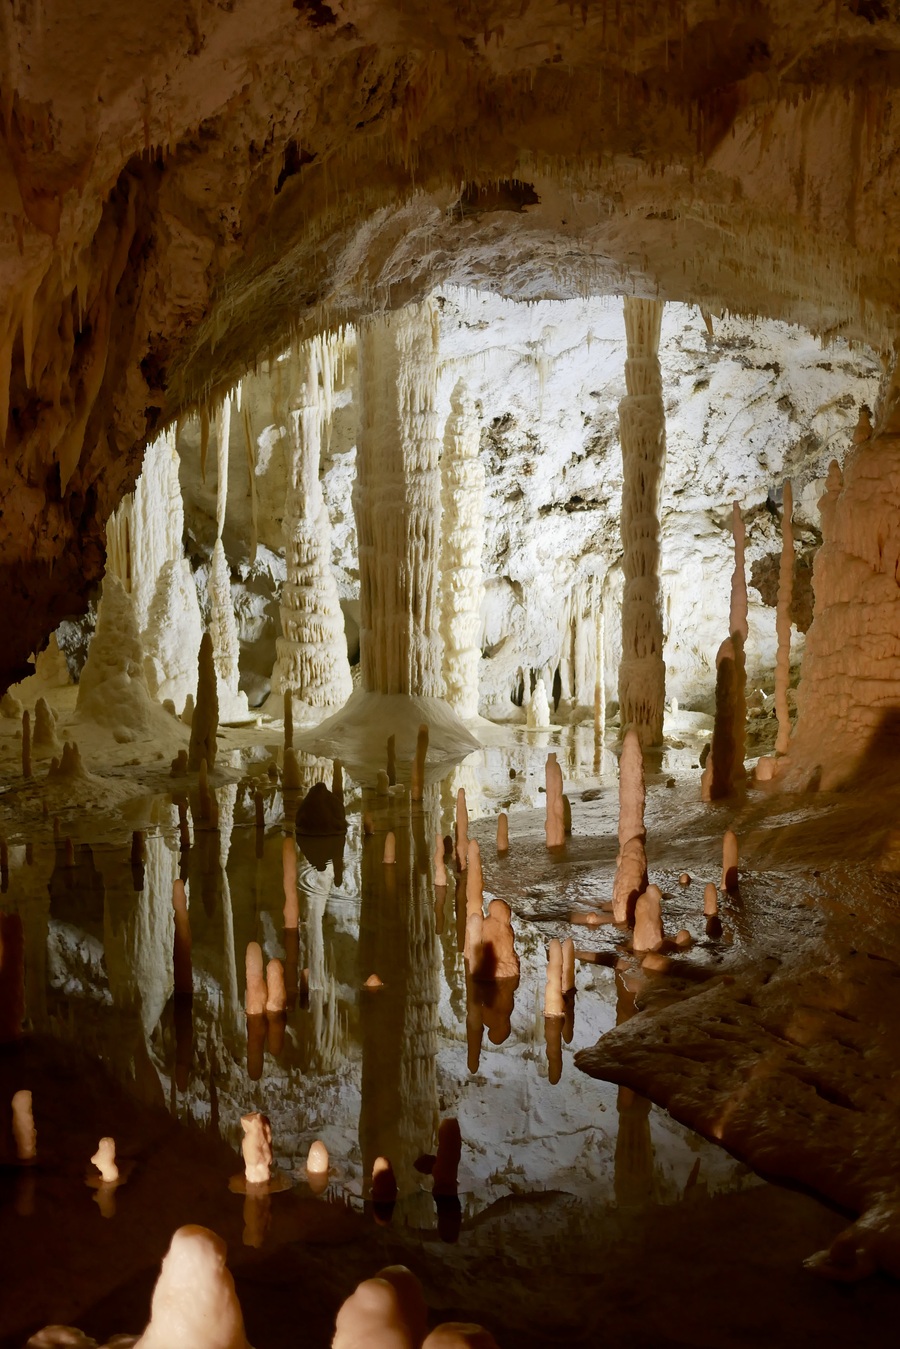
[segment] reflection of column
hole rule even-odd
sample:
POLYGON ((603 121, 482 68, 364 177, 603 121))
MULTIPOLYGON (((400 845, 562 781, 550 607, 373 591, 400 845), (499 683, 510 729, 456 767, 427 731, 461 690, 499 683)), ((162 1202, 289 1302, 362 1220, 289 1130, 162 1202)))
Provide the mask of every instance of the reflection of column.
POLYGON ((484 542, 484 506, 485 470, 479 459, 480 431, 474 405, 462 380, 453 389, 450 415, 446 425, 441 466, 443 518, 442 522, 441 621, 444 642, 443 667, 447 700, 461 718, 470 719, 478 715, 481 613, 483 595, 482 554, 484 542))
POLYGON ((329 864, 321 872, 313 866, 301 864, 298 869, 298 887, 301 898, 301 914, 305 914, 304 921, 307 945, 309 1002, 306 1064, 321 1072, 333 1071, 342 1057, 343 1038, 336 984, 332 973, 327 967, 323 927, 325 914, 333 883, 333 868, 329 864))
POLYGON ((105 882, 104 923, 104 951, 108 982, 114 1005, 119 1013, 132 1012, 140 1018, 145 1039, 149 1039, 156 1027, 173 988, 173 931, 172 890, 178 871, 178 855, 168 846, 162 834, 150 834, 144 842, 144 890, 134 893, 128 852, 124 847, 111 851, 98 851, 97 857, 105 882))
POLYGON ((12 904, 22 919, 25 950, 25 980, 26 1016, 33 1030, 40 1030, 46 1025, 47 1011, 47 942, 49 927, 50 903, 48 884, 53 864, 53 850, 40 849, 36 860, 26 863, 24 848, 10 849, 13 866, 10 872, 10 885, 4 901, 7 905, 12 904))
POLYGON ((625 367, 627 393, 619 405, 623 476, 621 515, 622 565, 625 579, 622 606, 622 654, 619 677, 620 722, 622 730, 633 723, 645 746, 662 742, 665 689, 662 604, 659 578, 660 562, 660 495, 665 464, 665 419, 658 351, 663 302, 626 297, 623 305, 628 352, 625 367))
POLYGON ((242 1009, 239 992, 234 932, 234 920, 227 866, 231 843, 237 790, 236 784, 228 784, 215 791, 219 810, 219 865, 221 869, 221 883, 223 938, 223 956, 222 985, 227 1022, 238 1034, 243 1027, 242 1009))
MULTIPOLYGON (((614 1167, 614 1185, 617 1203, 622 1207, 640 1207, 652 1201, 654 1194, 654 1155, 649 1119, 652 1102, 621 1085, 617 1092, 618 1129, 616 1141, 614 1167)), ((634 992, 626 988, 621 976, 616 974, 618 1026, 635 1014, 634 992)))
POLYGON ((364 848, 360 920, 360 982, 375 971, 385 982, 377 992, 362 994, 361 1011, 363 1057, 360 1138, 364 1172, 368 1174, 377 1155, 391 1159, 401 1192, 414 1190, 418 1181, 411 1165, 421 1153, 432 1151, 438 1121, 436 1075, 439 974, 430 882, 412 865, 409 821, 400 820, 395 826, 397 853, 396 865, 383 865, 381 836, 374 836, 364 848))
POLYGON ((370 692, 438 696, 443 692, 438 584, 440 513, 440 445, 435 404, 438 368, 438 312, 433 300, 368 322, 359 330, 360 416, 357 456, 357 481, 352 495, 358 534, 361 618, 360 646, 363 689, 370 692))

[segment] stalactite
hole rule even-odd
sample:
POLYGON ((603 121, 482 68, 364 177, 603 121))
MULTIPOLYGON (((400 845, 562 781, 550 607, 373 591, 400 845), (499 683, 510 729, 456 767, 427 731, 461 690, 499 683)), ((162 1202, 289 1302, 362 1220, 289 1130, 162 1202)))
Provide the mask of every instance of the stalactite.
POLYGON ((353 494, 359 550, 361 622, 360 641, 363 688, 373 692, 440 697, 443 691, 438 595, 438 544, 440 525, 440 473, 436 407, 438 339, 438 312, 433 300, 364 324, 359 333, 360 413, 356 483, 353 494))
POLYGON ((624 308, 627 344, 626 375, 627 394, 619 404, 623 473, 621 532, 625 581, 622 605, 622 658, 619 675, 620 726, 634 725, 644 746, 662 742, 665 693, 662 606, 659 580, 660 560, 659 501, 665 465, 665 419, 658 352, 663 302, 625 297, 624 308))
MULTIPOLYGON (((280 607, 283 635, 276 640, 277 657, 272 677, 273 694, 293 689, 301 720, 315 719, 311 710, 341 707, 353 691, 343 617, 331 563, 331 528, 319 481, 321 441, 331 390, 324 396, 318 379, 328 341, 318 339, 304 345, 299 356, 300 376, 296 411, 289 414, 291 426, 289 486, 283 521, 288 576, 282 588, 280 607)), ((330 367, 323 372, 330 385, 330 367)))
POLYGON ((442 523, 441 604, 441 629, 444 643, 443 666, 446 699, 462 719, 473 719, 478 713, 481 613, 483 595, 482 554, 484 543, 484 510, 485 470, 478 457, 480 434, 474 405, 462 380, 458 382, 451 395, 451 412, 446 425, 441 469, 442 523))
POLYGON ((229 460, 231 408, 230 396, 225 396, 218 411, 216 432, 217 438, 217 488, 216 521, 217 539, 221 539, 223 531, 227 505, 229 460))
POLYGON ((776 610, 776 623, 777 645, 775 672, 775 708, 778 726, 775 748, 777 754, 787 754, 791 730, 790 714, 787 697, 790 675, 791 611, 792 606, 794 558, 792 521, 793 513, 792 484, 786 479, 783 490, 782 529, 782 545, 780 562, 776 610))

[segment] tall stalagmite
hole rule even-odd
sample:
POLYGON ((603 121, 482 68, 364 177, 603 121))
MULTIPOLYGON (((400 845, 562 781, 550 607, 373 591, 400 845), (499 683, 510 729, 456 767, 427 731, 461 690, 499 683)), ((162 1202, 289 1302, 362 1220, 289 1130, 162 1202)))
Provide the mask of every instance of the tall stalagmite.
POLYGON ((620 726, 634 725, 644 746, 662 742, 665 692, 665 664, 663 658, 663 623, 660 584, 660 534, 659 503, 665 465, 665 420, 658 352, 663 302, 625 297, 624 306, 627 346, 625 369, 627 394, 619 404, 623 473, 621 519, 624 583, 622 606, 622 657, 619 674, 620 726))
POLYGON ((484 542, 484 510, 485 470, 479 459, 479 427, 474 405, 462 380, 453 389, 450 415, 446 424, 441 465, 442 499, 441 628, 444 641, 443 668, 446 699, 462 719, 471 719, 478 715, 481 609, 483 596, 482 553, 484 542))
POLYGON ((794 551, 793 546, 793 502, 791 481, 784 482, 782 520, 782 548, 780 562, 776 614, 777 647, 775 673, 775 708, 778 724, 775 747, 777 754, 785 754, 788 749, 791 729, 790 714, 787 696, 790 676, 791 613, 793 593, 794 551))
POLYGON ((330 417, 333 343, 328 337, 315 339, 303 345, 297 358, 296 404, 282 415, 289 428, 287 447, 289 466, 288 490, 283 521, 287 574, 279 602, 283 635, 276 639, 277 656, 272 676, 272 690, 275 695, 291 689, 298 703, 299 723, 319 719, 319 710, 342 706, 353 690, 341 607, 331 563, 331 527, 319 480, 321 443, 324 429, 330 417), (327 387, 320 388, 320 376, 327 387))
POLYGON ((440 450, 435 403, 438 366, 438 310, 431 300, 363 324, 359 333, 360 415, 356 485, 352 496, 358 531, 361 617, 360 646, 363 688, 370 692, 441 697, 443 690, 438 583, 440 516, 440 450))

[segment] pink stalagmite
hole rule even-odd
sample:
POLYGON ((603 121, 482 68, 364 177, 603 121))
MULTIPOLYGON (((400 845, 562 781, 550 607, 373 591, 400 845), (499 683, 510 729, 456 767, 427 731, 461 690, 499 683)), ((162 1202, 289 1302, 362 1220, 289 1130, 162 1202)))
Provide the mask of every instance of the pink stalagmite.
POLYGON ((704 892, 704 915, 708 917, 715 917, 718 913, 718 890, 714 882, 709 882, 705 885, 704 892))
POLYGON ((465 792, 465 788, 459 788, 457 795, 456 808, 456 846, 458 870, 465 870, 467 863, 468 837, 468 815, 465 792))
POLYGON ((266 1010, 267 994, 266 982, 263 971, 263 956, 260 944, 254 941, 247 944, 245 960, 246 983, 245 1002, 245 1011, 247 1016, 257 1016, 264 1015, 266 1010))
POLYGON ((722 877, 719 890, 725 891, 735 889, 738 884, 738 839, 732 830, 726 830, 723 839, 723 850, 722 877))
POLYGON ((483 871, 481 861, 480 848, 476 840, 469 840, 466 857, 467 868, 466 885, 466 904, 467 914, 478 913, 483 913, 483 871))
POLYGON ((661 904, 662 896, 658 887, 650 884, 644 893, 638 897, 635 908, 635 920, 633 940, 634 951, 653 952, 663 943, 663 930, 661 914, 661 904))
POLYGON ((200 1226, 190 1225, 179 1228, 174 1234, 153 1293, 150 1322, 134 1349, 251 1349, 245 1337, 243 1319, 232 1277, 225 1264, 227 1245, 217 1234, 200 1226))
POLYGON ((729 634, 739 633, 745 644, 749 635, 748 620, 748 600, 745 569, 745 546, 746 528, 738 502, 734 501, 732 511, 732 528, 734 544, 734 567, 732 575, 729 622, 729 634))
POLYGON ((270 1015, 280 1015, 285 1013, 287 1004, 284 965, 280 959, 273 959, 268 962, 266 969, 266 1013, 270 1015))
POLYGON ((498 816, 497 827, 496 846, 498 855, 504 855, 508 853, 509 847, 508 817, 505 812, 501 812, 498 816))
POLYGON ((616 923, 625 923, 631 920, 636 898, 647 886, 647 862, 644 844, 641 838, 636 837, 629 840, 622 848, 618 857, 618 863, 613 886, 613 916, 616 923))
POLYGON ((396 840, 394 832, 390 831, 385 835, 385 840, 383 856, 383 863, 387 865, 392 865, 396 863, 396 840))
POLYGON ((545 836, 546 846, 550 848, 561 847, 565 841, 565 832, 562 773, 555 753, 550 753, 547 757, 545 769, 546 803, 545 836))

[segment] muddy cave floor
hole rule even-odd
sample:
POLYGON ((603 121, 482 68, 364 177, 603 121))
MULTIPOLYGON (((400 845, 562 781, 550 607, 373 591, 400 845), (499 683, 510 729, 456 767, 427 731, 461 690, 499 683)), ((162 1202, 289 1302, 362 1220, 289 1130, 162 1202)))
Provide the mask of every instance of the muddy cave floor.
POLYGON ((143 1328, 160 1259, 176 1226, 199 1221, 225 1236, 250 1340, 258 1349, 329 1345, 337 1307, 360 1279, 399 1261, 420 1276, 432 1318, 480 1320, 506 1346, 844 1345, 883 1339, 900 1315, 900 1285, 881 1273, 853 1285, 820 1281, 801 1262, 831 1243, 857 1213, 900 1194, 895 1132, 900 1093, 900 934, 892 836, 900 795, 882 780, 866 791, 799 797, 754 788, 741 806, 701 806, 695 748, 673 751, 648 771, 647 831, 650 875, 663 888, 666 933, 688 928, 695 941, 665 975, 640 975, 628 962, 627 933, 571 921, 610 897, 616 847, 616 763, 608 749, 596 757, 589 728, 540 734, 509 728, 427 790, 422 808, 346 784, 349 826, 339 879, 299 855, 300 959, 310 984, 251 1080, 243 996, 243 950, 256 937, 268 956, 282 955, 282 827, 296 806, 267 785, 265 833, 256 830, 248 775, 278 749, 274 732, 226 731, 217 787, 220 832, 195 828, 189 852, 180 852, 173 787, 197 806, 196 785, 123 764, 112 772, 114 806, 96 788, 94 809, 57 792, 45 817, 37 788, 20 786, 7 742, 0 823, 11 849, 2 907, 23 917, 29 1034, 0 1053, 0 1100, 24 1086, 33 1090, 40 1164, 28 1172, 11 1166, 11 1137, 0 1138, 0 1347, 13 1349, 44 1323, 74 1324, 99 1341, 143 1328), (512 1007, 476 1008, 458 952, 453 886, 441 906, 428 877, 433 827, 449 831, 457 787, 464 786, 484 862, 485 892, 511 902, 523 971, 512 1007), (542 1008, 546 942, 572 934, 580 952, 574 1022, 560 1044, 561 1080, 552 1083, 542 1008), (227 1184, 240 1170, 240 1114, 255 1108, 271 1117, 277 1166, 294 1184, 252 1212, 227 1184), (459 1213, 437 1208, 415 1158, 432 1150, 437 1119, 456 1115, 463 1135, 459 1213), (191 895, 194 995, 187 1021, 172 997, 171 883, 180 871, 191 895), (540 787, 547 749, 559 751, 575 829, 560 855, 544 849, 540 787), (741 887, 721 900, 721 934, 708 935, 701 912, 704 881, 719 879, 722 830, 731 825, 741 838, 741 887), (98 1137, 111 1133, 132 1170, 105 1217, 86 1181, 98 1137), (395 1161, 401 1196, 387 1225, 374 1221, 365 1178, 379 1151, 395 1161), (302 1171, 313 1138, 327 1142, 334 1168, 326 1195, 312 1196, 302 1171), (510 805, 510 856, 498 860, 494 844, 496 810, 510 805), (397 832, 399 864, 386 877, 381 858, 386 828, 397 832), (131 829, 146 829, 144 865, 130 865, 131 829), (361 810, 374 813, 376 836, 363 843, 361 810), (360 987, 374 970, 385 980, 375 994, 360 987), (483 1021, 477 1072, 466 1066, 483 1021))

